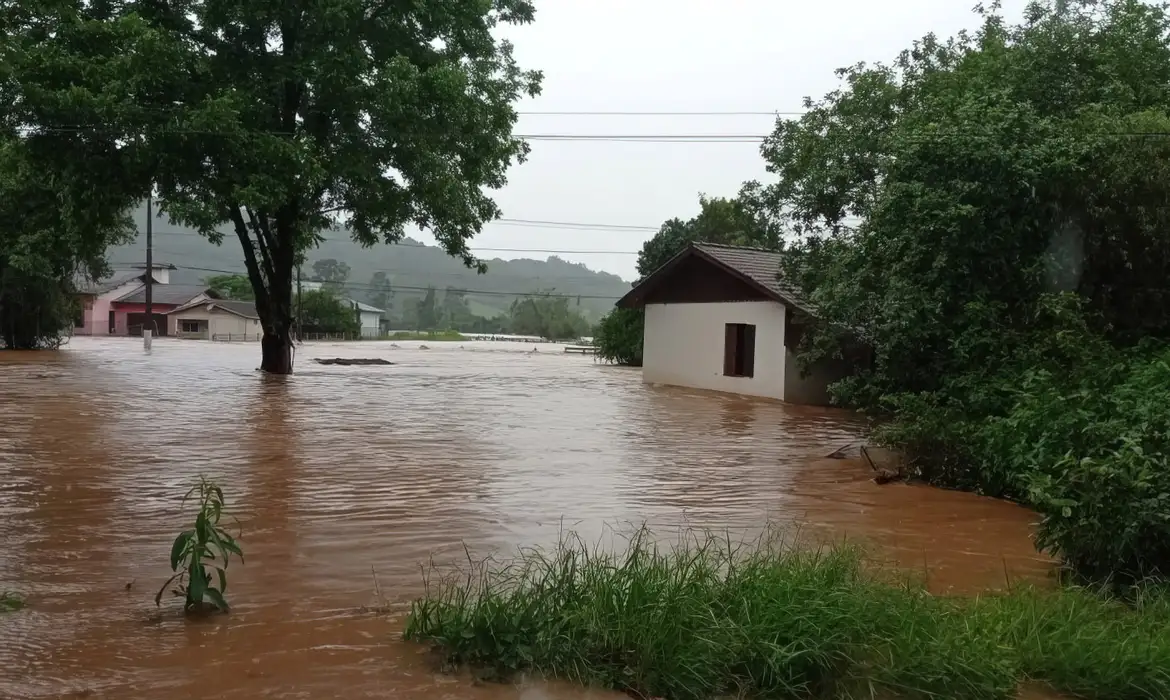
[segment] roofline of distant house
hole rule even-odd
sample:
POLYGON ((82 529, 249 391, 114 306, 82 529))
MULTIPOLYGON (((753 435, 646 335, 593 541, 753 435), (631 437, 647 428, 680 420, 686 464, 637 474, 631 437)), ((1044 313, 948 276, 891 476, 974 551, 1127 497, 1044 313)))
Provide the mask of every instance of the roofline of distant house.
POLYGON ((738 269, 727 264, 703 250, 702 245, 732 249, 772 252, 764 249, 712 244, 692 241, 665 263, 645 278, 637 282, 629 292, 616 302, 617 308, 640 308, 646 305, 637 298, 642 295, 637 292, 648 288, 659 282, 684 260, 691 256, 696 256, 742 281, 768 298, 775 301, 807 312, 806 305, 767 287, 738 269))
POLYGON ((196 307, 205 305, 211 307, 215 307, 227 313, 243 318, 259 320, 258 314, 254 315, 249 315, 235 310, 221 304, 219 302, 232 300, 222 300, 210 298, 191 302, 166 312, 168 315, 191 309, 196 307))

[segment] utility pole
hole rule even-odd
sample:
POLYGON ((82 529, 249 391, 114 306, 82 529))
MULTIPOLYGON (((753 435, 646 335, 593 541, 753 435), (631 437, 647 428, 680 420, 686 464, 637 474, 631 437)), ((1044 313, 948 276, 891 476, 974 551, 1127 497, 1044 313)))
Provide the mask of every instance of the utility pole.
POLYGON ((301 280, 301 265, 297 264, 297 281, 296 316, 296 337, 298 342, 302 342, 302 310, 301 295, 302 291, 301 280))
POLYGON ((152 301, 153 275, 152 234, 152 192, 149 192, 146 202, 146 266, 147 270, 145 284, 145 319, 143 327, 144 349, 148 352, 151 348, 153 324, 152 301))

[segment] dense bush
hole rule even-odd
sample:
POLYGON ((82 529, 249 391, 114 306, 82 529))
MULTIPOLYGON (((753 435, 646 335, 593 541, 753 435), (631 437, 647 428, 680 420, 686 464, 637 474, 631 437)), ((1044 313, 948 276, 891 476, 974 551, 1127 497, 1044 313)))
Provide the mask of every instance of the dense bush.
POLYGON ((772 214, 795 233, 783 274, 803 288, 827 322, 806 336, 800 353, 807 363, 859 336, 874 348, 873 367, 832 387, 837 401, 888 418, 878 437, 906 451, 916 474, 935 483, 1021 500, 1044 514, 1037 543, 1086 576, 1131 579, 1167 570, 1166 528, 1170 522, 1170 476, 1167 472, 1166 352, 1161 344, 1170 340, 1170 207, 1170 139, 1137 137, 1170 132, 1170 19, 1164 7, 1132 0, 1045 0, 1031 4, 1018 25, 987 11, 981 29, 945 40, 929 35, 888 66, 855 66, 842 71, 843 88, 814 103, 799 120, 779 121, 763 152, 778 180, 765 190, 772 214))
POLYGON ((642 363, 642 358, 644 327, 644 309, 614 309, 602 319, 595 330, 594 343, 597 349, 597 356, 604 360, 618 364, 640 367, 642 363))

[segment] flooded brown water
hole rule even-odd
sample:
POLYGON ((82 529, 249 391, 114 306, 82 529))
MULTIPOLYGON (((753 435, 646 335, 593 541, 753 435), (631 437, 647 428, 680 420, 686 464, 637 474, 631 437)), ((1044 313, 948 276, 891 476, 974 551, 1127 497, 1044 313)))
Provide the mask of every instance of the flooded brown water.
POLYGON ((847 413, 642 385, 639 372, 596 364, 590 358, 505 343, 438 344, 424 351, 415 343, 309 344, 298 350, 296 375, 279 379, 258 374, 258 346, 158 340, 148 357, 132 339, 76 339, 62 353, 0 353, 0 590, 20 590, 29 598, 26 610, 0 616, 0 698, 364 698, 573 699, 619 697, 560 685, 480 686, 438 674, 419 648, 396 640, 408 603, 421 592, 420 564, 460 554, 463 542, 481 554, 555 541, 562 526, 590 537, 644 521, 659 530, 688 526, 754 531, 768 523, 793 524, 829 535, 867 538, 911 571, 926 572, 933 589, 977 589, 1044 575, 1048 567, 1030 545, 1031 513, 1007 504, 964 494, 906 485, 876 486, 860 461, 823 458, 861 433, 862 425, 847 413), (166 577, 170 542, 187 521, 178 499, 201 473, 219 479, 241 524, 247 564, 230 569, 231 616, 186 623, 171 600, 157 613, 153 593, 166 577), (308 360, 327 356, 380 356, 397 363, 391 367, 318 366, 308 360), (394 612, 381 617, 359 611, 373 600, 374 573, 394 612))

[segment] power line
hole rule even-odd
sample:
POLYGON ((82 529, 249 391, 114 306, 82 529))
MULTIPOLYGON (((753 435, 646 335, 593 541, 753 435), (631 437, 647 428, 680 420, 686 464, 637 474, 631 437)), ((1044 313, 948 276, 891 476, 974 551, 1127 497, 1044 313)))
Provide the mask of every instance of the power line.
MULTIPOLYGON (((557 255, 586 255, 590 254, 603 255, 639 255, 641 251, 617 250, 577 250, 530 248, 510 248, 484 247, 469 245, 471 251, 529 253, 539 253, 557 255)), ((391 245, 407 248, 422 248, 439 251, 445 253, 442 248, 421 243, 413 243, 399 242, 391 245)), ((153 235, 173 236, 202 237, 198 232, 161 232, 155 231, 153 235)), ((354 242, 349 237, 334 237, 324 236, 325 240, 337 242, 354 242)), ((229 238, 234 234, 224 234, 229 238)))

